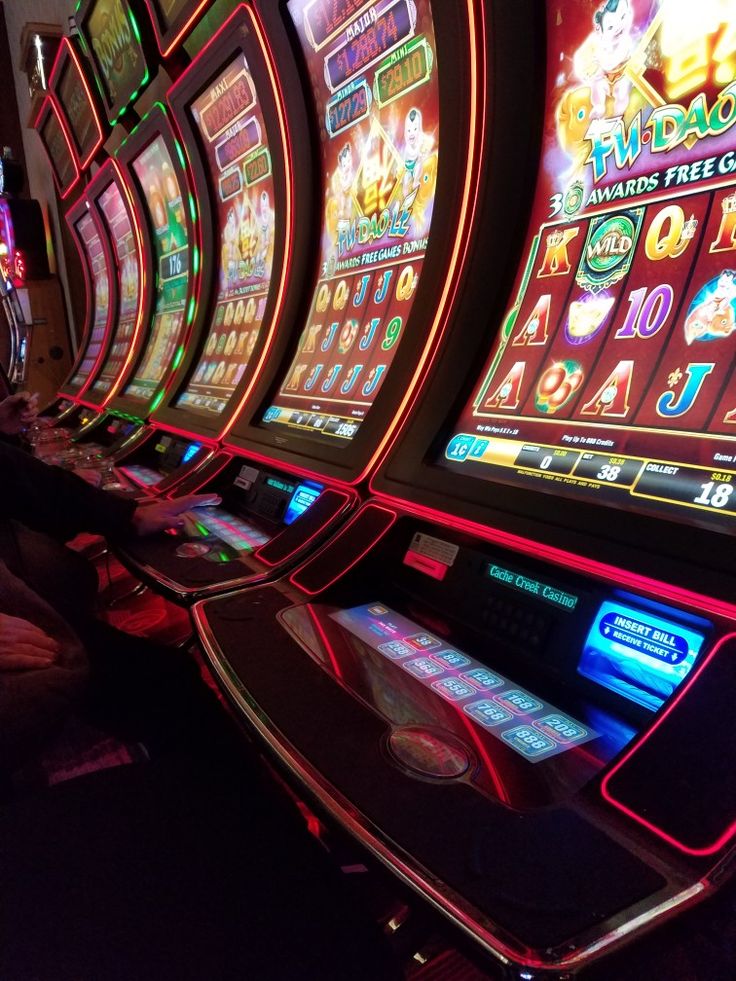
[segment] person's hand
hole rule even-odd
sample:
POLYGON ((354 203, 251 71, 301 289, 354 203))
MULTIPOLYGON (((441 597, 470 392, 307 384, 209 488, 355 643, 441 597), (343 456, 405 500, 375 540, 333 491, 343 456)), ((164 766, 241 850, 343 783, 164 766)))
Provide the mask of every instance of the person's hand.
POLYGON ((202 495, 188 495, 172 500, 145 502, 139 505, 134 513, 132 521, 134 529, 138 535, 149 535, 172 528, 181 528, 185 526, 184 514, 194 508, 221 504, 221 498, 215 494, 204 494, 202 495))
POLYGON ((59 652, 59 644, 40 629, 29 622, 6 614, 0 614, 0 671, 36 670, 48 667, 54 663, 59 652))
POLYGON ((38 414, 38 395, 27 392, 22 392, 9 396, 0 403, 0 432, 9 435, 16 435, 35 421, 38 414))

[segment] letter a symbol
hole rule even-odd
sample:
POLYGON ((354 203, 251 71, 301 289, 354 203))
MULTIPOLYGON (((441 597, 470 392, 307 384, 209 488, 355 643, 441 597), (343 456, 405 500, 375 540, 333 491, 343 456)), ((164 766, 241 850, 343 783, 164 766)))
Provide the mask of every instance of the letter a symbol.
POLYGON ((517 362, 491 395, 485 400, 484 408, 514 410, 518 408, 520 400, 519 394, 527 362, 517 362))
POLYGON ((623 418, 628 415, 630 408, 628 401, 634 365, 634 361, 621 361, 606 379, 591 399, 580 409, 580 415, 590 415, 623 418))
POLYGON ((548 324, 551 295, 547 294, 541 296, 531 314, 524 324, 516 333, 512 342, 512 346, 542 346, 546 344, 548 339, 548 324))

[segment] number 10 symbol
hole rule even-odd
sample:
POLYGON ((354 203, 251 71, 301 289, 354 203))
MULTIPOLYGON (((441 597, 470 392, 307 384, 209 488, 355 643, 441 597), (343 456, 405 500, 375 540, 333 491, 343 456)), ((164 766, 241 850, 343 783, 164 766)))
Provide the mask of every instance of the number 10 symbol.
POLYGON ((653 289, 647 297, 648 291, 646 287, 632 291, 629 295, 630 310, 623 325, 616 333, 616 339, 635 338, 648 338, 654 336, 664 325, 672 309, 674 296, 672 287, 667 284, 662 284, 653 289))

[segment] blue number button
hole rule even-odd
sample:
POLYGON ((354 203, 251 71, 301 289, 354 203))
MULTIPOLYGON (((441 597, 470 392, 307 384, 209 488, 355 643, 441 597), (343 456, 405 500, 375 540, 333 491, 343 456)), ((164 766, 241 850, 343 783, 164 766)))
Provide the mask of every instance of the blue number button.
POLYGON ((585 739, 589 734, 587 729, 567 716, 556 714, 551 714, 533 722, 534 728, 548 737, 554 739, 557 743, 570 744, 585 739))
POLYGON ((475 441, 475 437, 467 435, 456 435, 450 441, 445 452, 446 458, 450 460, 463 461, 468 455, 475 441))
POLYGON ((462 673, 461 677, 467 680, 477 688, 483 690, 490 690, 498 687, 503 684, 503 679, 496 675, 487 668, 479 667, 462 673))
POLYGON ((431 655, 433 659, 445 666, 456 668, 468 666, 472 663, 470 659, 464 655, 452 649, 447 649, 441 651, 435 652, 431 655))
POLYGON ((416 677, 422 679, 434 677, 443 673, 443 669, 428 658, 416 658, 415 660, 403 662, 401 666, 407 671, 416 677))
POLYGON ((515 714, 520 715, 526 715, 540 710, 544 707, 542 703, 525 692, 521 690, 510 690, 495 696, 496 700, 502 705, 515 714))
POLYGON ((534 758, 550 752, 558 748, 554 740, 548 738, 530 726, 522 725, 506 731, 501 734, 502 738, 506 742, 519 753, 529 758, 534 758))
POLYGON ((378 645, 378 650, 388 658, 394 660, 398 660, 409 655, 413 655, 417 652, 408 646, 399 641, 392 641, 378 645))
POLYGON ((404 637, 404 641, 413 648, 417 650, 428 650, 435 647, 440 647, 442 642, 433 636, 426 633, 419 633, 404 637))
POLYGON ((450 677, 432 683, 432 688, 438 692, 441 696, 450 701, 458 702, 468 697, 475 695, 476 691, 469 685, 454 677, 450 677))
POLYGON ((482 726, 489 729, 497 726, 512 719, 512 714, 499 706, 496 702, 486 699, 463 705, 463 711, 482 726))
POLYGON ((474 442, 469 455, 474 458, 482 458, 490 443, 489 439, 483 439, 477 438, 474 442))

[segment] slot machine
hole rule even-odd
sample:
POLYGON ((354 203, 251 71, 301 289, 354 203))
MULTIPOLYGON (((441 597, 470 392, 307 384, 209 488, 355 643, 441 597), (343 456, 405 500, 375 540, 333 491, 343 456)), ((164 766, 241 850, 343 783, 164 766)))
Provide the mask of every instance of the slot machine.
MULTIPOLYGON (((435 362, 412 416, 370 482, 374 497, 316 554, 279 584, 198 602, 192 610, 200 636, 225 693, 297 787, 476 944, 506 977, 569 977, 717 892, 733 870, 736 798, 732 701, 736 675, 734 516, 736 392, 736 214, 734 102, 731 70, 733 3, 699 8, 672 2, 611 2, 595 10, 567 0, 547 6, 547 78, 543 144, 525 251, 504 309, 486 304, 484 284, 495 273, 483 249, 475 249, 444 356, 435 362)), ((702 978, 727 954, 711 945, 702 978)))
POLYGON ((83 62, 83 55, 75 38, 62 37, 49 77, 49 92, 65 124, 78 173, 85 172, 102 146, 106 133, 101 116, 101 110, 94 83, 87 79, 83 62))
MULTIPOLYGON (((142 577, 180 602, 276 576, 337 527, 359 502, 359 489, 380 451, 408 409, 450 317, 467 250, 477 230, 476 199, 479 183, 491 169, 504 189, 493 200, 492 219, 515 222, 523 194, 525 150, 534 133, 523 114, 533 106, 533 51, 503 60, 509 85, 515 88, 519 116, 499 92, 486 92, 486 44, 495 52, 519 32, 534 36, 532 5, 521 4, 493 24, 498 35, 489 43, 484 7, 476 3, 452 5, 398 1, 363 5, 358 16, 355 3, 291 3, 280 10, 261 5, 267 37, 285 69, 295 57, 285 45, 284 23, 293 18, 307 86, 312 90, 311 124, 320 157, 318 222, 311 229, 313 265, 297 320, 278 325, 275 351, 254 379, 224 434, 224 451, 213 460, 215 471, 200 487, 223 496, 222 507, 198 510, 183 533, 124 543, 122 559, 142 577)), ((178 404, 218 399, 210 374, 228 366, 217 348, 251 344, 247 297, 238 326, 238 302, 215 311, 215 328, 178 404)), ((265 185, 256 183, 250 206, 251 250, 258 259, 258 239, 271 222, 265 185)), ((237 278, 242 255, 232 235, 217 275, 237 278)), ((226 196, 240 187, 241 177, 223 174, 218 191, 226 196)), ((256 181, 267 160, 254 157, 251 174, 245 164, 243 182, 256 181)), ((508 242, 488 245, 501 264, 508 261, 508 242)), ((297 171, 308 146, 294 147, 297 171)), ((181 110, 189 96, 172 95, 172 103, 181 110)))
POLYGON ((292 158, 293 147, 308 143, 299 85, 292 83, 288 97, 282 91, 288 67, 279 82, 258 14, 241 4, 173 86, 167 97, 187 162, 198 213, 197 259, 202 287, 195 299, 204 328, 185 346, 172 381, 151 414, 149 438, 128 455, 117 471, 135 482, 150 480, 162 494, 181 480, 198 485, 223 466, 215 457, 223 434, 269 360, 282 354, 301 289, 308 254, 311 199, 311 171, 308 158, 296 174, 292 158))
MULTIPOLYGON (((59 389, 57 423, 74 419, 79 409, 80 400, 91 384, 106 356, 111 343, 113 323, 117 310, 117 280, 109 239, 85 192, 67 212, 65 217, 79 255, 83 272, 86 302, 85 323, 79 351, 69 374, 59 389), (63 402, 68 402, 69 408, 61 409, 63 402)), ((69 431, 65 426, 53 425, 39 430, 35 435, 37 456, 61 464, 67 452, 64 448, 69 431)))

